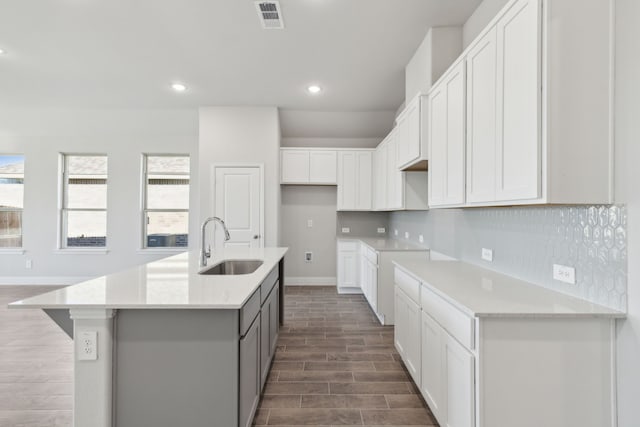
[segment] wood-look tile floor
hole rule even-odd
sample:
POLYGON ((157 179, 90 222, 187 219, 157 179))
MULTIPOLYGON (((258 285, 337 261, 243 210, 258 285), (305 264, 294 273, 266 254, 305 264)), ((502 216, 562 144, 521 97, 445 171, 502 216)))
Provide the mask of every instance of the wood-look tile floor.
POLYGON ((42 310, 25 310, 7 309, 6 305, 10 302, 56 289, 50 286, 0 286, 0 427, 68 427, 72 426, 73 384, 73 348, 72 341, 42 310))
MULTIPOLYGON (((393 327, 381 327, 363 297, 359 295, 337 295, 334 287, 287 287, 285 296, 286 318, 279 340, 279 347, 254 425, 285 426, 438 426, 411 381, 393 346, 393 327)), ((51 287, 21 286, 0 286, 0 427, 70 427, 72 423, 73 344, 70 338, 40 310, 8 310, 6 303, 55 289, 51 287)))
POLYGON ((304 287, 288 286, 285 295, 285 324, 281 330, 276 357, 254 422, 256 426, 438 426, 435 420, 410 379, 393 345, 393 327, 381 326, 362 295, 337 295, 335 287, 304 287))

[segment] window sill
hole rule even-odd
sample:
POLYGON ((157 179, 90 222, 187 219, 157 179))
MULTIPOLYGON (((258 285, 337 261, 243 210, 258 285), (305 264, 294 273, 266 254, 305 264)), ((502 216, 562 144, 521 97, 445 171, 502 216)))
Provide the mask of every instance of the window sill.
POLYGON ((24 249, 16 248, 0 248, 0 255, 22 255, 26 252, 24 249))
POLYGON ((185 252, 186 252, 190 249, 187 248, 141 248, 136 251, 140 254, 179 254, 185 252))
POLYGON ((105 255, 109 253, 109 250, 105 248, 61 248, 54 250, 54 254, 77 255, 105 255))

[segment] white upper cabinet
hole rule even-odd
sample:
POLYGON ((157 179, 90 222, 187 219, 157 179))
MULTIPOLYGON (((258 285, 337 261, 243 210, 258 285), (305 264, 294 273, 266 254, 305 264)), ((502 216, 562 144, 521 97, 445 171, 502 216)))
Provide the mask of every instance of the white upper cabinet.
POLYGON ((541 105, 541 69, 538 65, 541 38, 537 36, 540 23, 540 6, 537 0, 520 1, 510 9, 496 25, 497 35, 497 98, 496 111, 497 115, 496 138, 496 175, 495 200, 537 199, 540 195, 540 186, 541 158, 539 113, 541 105))
POLYGON ((392 209, 403 209, 404 189, 403 173, 397 167, 398 145, 398 132, 392 132, 387 143, 387 208, 392 209))
POLYGON ((281 183, 286 184, 337 185, 337 153, 335 150, 305 149, 281 149, 281 183))
POLYGON ((424 134, 426 127, 423 123, 423 118, 426 118, 426 109, 427 97, 419 95, 412 100, 398 117, 397 122, 397 161, 396 166, 402 170, 427 170, 428 151, 427 138, 424 134))
POLYGON ((465 61, 459 61, 432 90, 429 99, 429 144, 430 148, 429 183, 429 207, 448 206, 458 206, 464 203, 465 197, 465 154, 464 150, 465 144, 464 122, 465 116, 465 61))
POLYGON ((497 67, 496 32, 494 28, 477 41, 468 53, 466 58, 467 80, 467 187, 466 197, 468 202, 489 202, 495 200, 496 150, 496 83, 497 67))
POLYGON ((387 180, 386 176, 387 164, 387 148, 386 141, 383 141, 376 149, 374 155, 374 195, 375 193, 374 202, 374 206, 376 210, 382 210, 386 209, 387 180))
POLYGON ((373 177, 372 173, 373 165, 373 150, 356 150, 352 151, 340 151, 338 154, 338 193, 337 210, 372 210, 373 188, 372 183, 373 177))
MULTIPOLYGON (((511 0, 470 45, 460 58, 466 66, 466 114, 460 132, 466 132, 466 150, 465 169, 460 176, 466 184, 464 206, 490 206, 536 204, 607 204, 613 201, 612 81, 613 11, 610 0, 511 0)), ((435 112, 429 112, 430 141, 429 172, 436 185, 432 184, 431 207, 452 206, 446 200, 447 177, 451 178, 442 141, 450 138, 449 116, 444 114, 443 81, 448 78, 451 69, 429 90, 429 108, 441 108, 435 112)))

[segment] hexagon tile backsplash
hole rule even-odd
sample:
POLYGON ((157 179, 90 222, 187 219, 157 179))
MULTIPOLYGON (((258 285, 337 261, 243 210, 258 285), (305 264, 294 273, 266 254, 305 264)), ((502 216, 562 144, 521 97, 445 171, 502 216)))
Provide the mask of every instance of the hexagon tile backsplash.
POLYGON ((442 251, 462 260, 479 265, 567 294, 615 309, 627 311, 627 214, 625 205, 588 206, 485 208, 478 209, 423 213, 423 217, 396 216, 391 218, 391 228, 413 228, 410 235, 425 234, 425 243, 435 250, 452 242, 451 246, 442 251), (553 279, 553 263, 574 267, 576 272, 576 284, 567 284, 553 279), (483 261, 480 256, 482 248, 493 249, 493 262, 483 261))
POLYGON ((614 205, 610 206, 582 206, 498 209, 483 209, 470 217, 471 226, 477 221, 495 226, 496 235, 504 239, 496 244, 500 248, 495 252, 496 266, 506 273, 514 275, 546 287, 619 310, 626 310, 627 300, 627 267, 626 210, 625 206, 614 205), (576 271, 576 285, 566 284, 553 279, 553 263, 574 267, 576 271))

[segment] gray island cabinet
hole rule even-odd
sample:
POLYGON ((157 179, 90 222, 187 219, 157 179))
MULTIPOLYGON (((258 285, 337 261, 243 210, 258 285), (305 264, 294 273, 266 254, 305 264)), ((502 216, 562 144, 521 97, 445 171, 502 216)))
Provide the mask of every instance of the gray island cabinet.
POLYGON ((196 254, 182 254, 126 271, 62 289, 11 304, 10 308, 42 308, 74 338, 75 353, 74 378, 74 425, 97 427, 136 427, 143 426, 166 427, 247 427, 251 425, 275 354, 280 322, 282 281, 280 277, 286 248, 266 248, 261 250, 229 249, 216 255, 210 265, 224 259, 260 259, 264 263, 252 274, 229 276, 210 276, 199 274, 196 254), (96 334, 95 359, 87 355, 85 338, 96 334))

